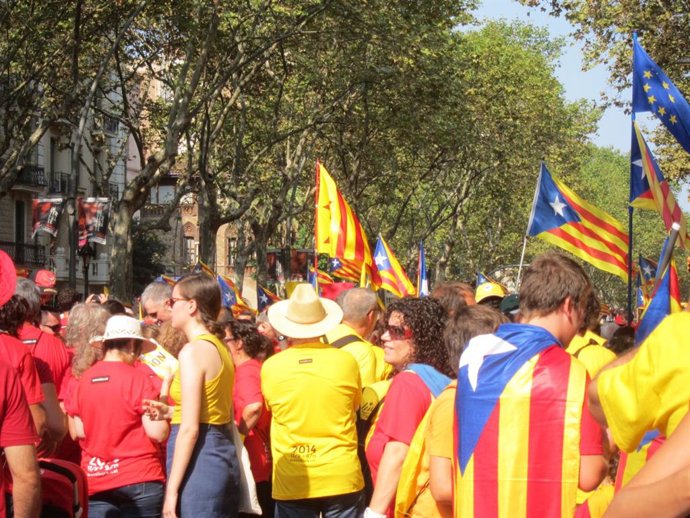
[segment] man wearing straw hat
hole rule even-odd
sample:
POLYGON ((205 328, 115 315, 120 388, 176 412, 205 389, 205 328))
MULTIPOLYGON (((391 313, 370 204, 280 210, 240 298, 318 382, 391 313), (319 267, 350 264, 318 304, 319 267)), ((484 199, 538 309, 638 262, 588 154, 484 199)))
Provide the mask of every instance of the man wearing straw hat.
POLYGON ((342 310, 335 302, 318 297, 311 284, 299 284, 288 300, 275 303, 268 310, 269 323, 281 334, 287 337, 290 348, 266 360, 261 371, 262 392, 272 414, 271 431, 271 444, 274 468, 273 477, 273 497, 276 501, 276 516, 290 518, 327 516, 337 518, 356 518, 364 509, 363 479, 357 454, 356 413, 361 398, 361 384, 358 365, 351 354, 320 342, 320 337, 335 327, 342 320, 342 310))

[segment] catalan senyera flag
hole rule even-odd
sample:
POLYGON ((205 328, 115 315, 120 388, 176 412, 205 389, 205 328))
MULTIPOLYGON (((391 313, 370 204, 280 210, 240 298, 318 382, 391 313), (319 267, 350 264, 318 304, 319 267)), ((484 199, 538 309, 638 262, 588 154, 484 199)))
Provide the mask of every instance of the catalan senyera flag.
POLYGON ((627 269, 629 237, 623 226, 610 215, 582 199, 562 183, 554 179, 542 162, 538 185, 535 195, 527 232, 528 236, 536 236, 565 250, 598 268, 618 276, 627 282, 628 276, 627 269))
POLYGON ((455 415, 457 431, 457 450, 454 457, 456 493, 463 496, 456 503, 455 515, 464 517, 504 517, 525 516, 572 517, 575 511, 580 461, 580 428, 587 378, 585 367, 565 351, 553 335, 541 327, 518 324, 502 324, 494 334, 475 337, 469 342, 460 359, 455 415))
POLYGON ((374 256, 374 260, 381 280, 381 288, 391 292, 398 297, 412 296, 416 296, 416 290, 414 286, 407 276, 402 267, 390 248, 381 235, 378 238, 374 256))
POLYGON ((330 257, 372 265, 371 251, 366 234, 357 216, 338 189, 335 182, 324 166, 317 162, 317 199, 315 231, 316 245, 316 252, 328 254, 330 257))
POLYGON ((655 207, 662 217, 666 230, 670 231, 673 223, 676 222, 680 224, 681 228, 678 235, 678 239, 681 246, 687 249, 690 245, 686 221, 681 209, 677 203, 668 183, 665 179, 653 155, 649 149, 644 138, 641 133, 637 124, 633 122, 634 131, 638 144, 641 155, 642 168, 650 188, 655 207))

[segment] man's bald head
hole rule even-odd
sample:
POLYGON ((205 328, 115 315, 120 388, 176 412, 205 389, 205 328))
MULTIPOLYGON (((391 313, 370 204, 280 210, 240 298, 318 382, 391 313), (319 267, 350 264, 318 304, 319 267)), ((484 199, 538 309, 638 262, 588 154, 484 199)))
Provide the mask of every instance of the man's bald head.
POLYGON ((353 288, 345 292, 342 301, 341 306, 343 310, 343 322, 354 328, 368 328, 372 312, 377 314, 379 309, 376 295, 372 290, 364 288, 353 288))

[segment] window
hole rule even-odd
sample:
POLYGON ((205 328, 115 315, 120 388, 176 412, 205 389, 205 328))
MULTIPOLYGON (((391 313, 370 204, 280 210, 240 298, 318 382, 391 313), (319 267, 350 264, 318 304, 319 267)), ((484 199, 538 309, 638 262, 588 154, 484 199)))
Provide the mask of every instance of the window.
POLYGON ((193 237, 184 236, 184 260, 186 264, 194 264, 197 262, 196 255, 197 255, 196 250, 196 243, 193 237))
POLYGON ((105 132, 112 134, 117 134, 119 122, 116 118, 107 115, 103 115, 103 128, 105 132))
POLYGON ((227 265, 234 268, 237 251, 237 240, 234 236, 228 239, 227 258, 227 265))

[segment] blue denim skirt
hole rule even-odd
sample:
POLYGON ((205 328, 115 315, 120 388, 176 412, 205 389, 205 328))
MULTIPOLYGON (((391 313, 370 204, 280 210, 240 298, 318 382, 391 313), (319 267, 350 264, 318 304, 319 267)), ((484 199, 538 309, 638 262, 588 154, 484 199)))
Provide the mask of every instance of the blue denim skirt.
MULTIPOLYGON (((199 428, 199 435, 179 491, 177 514, 181 518, 233 518, 238 515, 239 497, 239 466, 230 428, 228 424, 223 426, 201 424, 199 428)), ((179 425, 172 425, 167 451, 167 471, 170 472, 179 425)))

